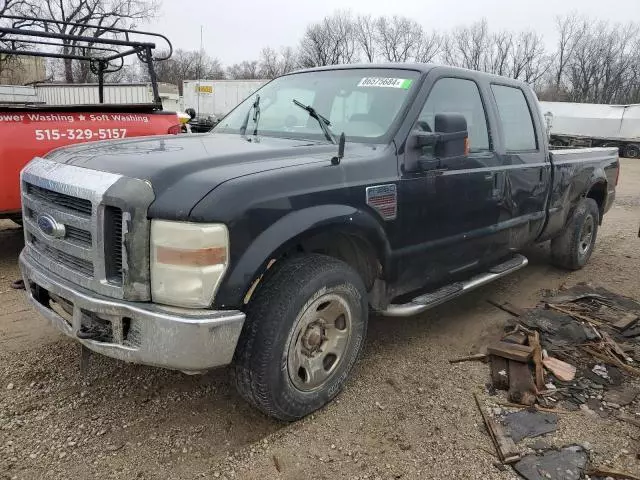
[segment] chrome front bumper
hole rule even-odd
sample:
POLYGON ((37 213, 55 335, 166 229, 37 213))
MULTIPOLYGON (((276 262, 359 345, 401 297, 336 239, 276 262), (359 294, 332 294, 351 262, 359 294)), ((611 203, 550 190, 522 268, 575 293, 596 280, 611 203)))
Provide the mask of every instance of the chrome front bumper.
POLYGON ((94 352, 125 361, 195 373, 230 363, 245 319, 245 314, 239 311, 225 311, 197 310, 167 307, 151 303, 130 302, 108 298, 72 284, 41 266, 26 248, 20 255, 20 265, 29 299, 36 309, 59 329, 94 352), (77 333, 82 325, 93 318, 99 318, 101 322, 110 322, 112 337, 110 341, 79 339, 77 333), (53 308, 51 299, 61 299, 66 308, 53 308), (72 314, 65 318, 64 313, 70 310, 72 314))

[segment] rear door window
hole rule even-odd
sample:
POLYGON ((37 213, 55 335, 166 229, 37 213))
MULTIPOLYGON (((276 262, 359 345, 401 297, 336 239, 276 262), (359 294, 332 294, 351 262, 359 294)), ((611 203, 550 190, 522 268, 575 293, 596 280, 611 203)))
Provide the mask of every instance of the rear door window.
POLYGON ((503 132, 506 151, 511 152, 534 151, 538 149, 533 121, 527 101, 523 91, 519 88, 493 84, 491 87, 498 109, 503 132))

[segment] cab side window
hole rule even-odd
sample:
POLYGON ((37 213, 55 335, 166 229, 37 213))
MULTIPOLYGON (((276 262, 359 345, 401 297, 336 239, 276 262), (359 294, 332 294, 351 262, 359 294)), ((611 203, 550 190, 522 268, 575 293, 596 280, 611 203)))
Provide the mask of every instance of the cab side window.
POLYGON ((490 151, 490 144, 485 109, 476 83, 470 80, 457 78, 442 78, 435 83, 419 116, 417 128, 433 132, 435 115, 442 113, 457 113, 465 116, 469 135, 470 152, 490 151))
POLYGON ((523 91, 519 88, 493 84, 491 88, 498 107, 499 115, 504 137, 505 147, 507 152, 513 152, 534 151, 538 149, 533 121, 526 98, 523 91))

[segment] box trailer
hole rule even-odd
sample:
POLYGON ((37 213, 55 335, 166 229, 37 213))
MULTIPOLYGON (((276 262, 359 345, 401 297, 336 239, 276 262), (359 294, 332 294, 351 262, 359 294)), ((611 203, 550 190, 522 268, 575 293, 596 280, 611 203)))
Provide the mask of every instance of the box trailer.
POLYGON ((549 125, 551 143, 555 146, 587 146, 591 147, 608 146, 618 147, 621 155, 631 158, 640 158, 640 104, 628 105, 583 104, 563 102, 540 102, 541 109, 549 125))
MULTIPOLYGON (((41 83, 35 85, 36 94, 38 101, 47 105, 91 105, 100 103, 98 84, 87 83, 83 84, 71 84, 41 83)), ((104 103, 111 104, 147 104, 153 102, 153 93, 151 84, 145 83, 135 84, 104 84, 104 103)), ((167 83, 159 83, 158 88, 160 97, 162 102, 163 110, 176 112, 180 110, 178 86, 167 83)))
POLYGON ((183 82, 183 105, 185 109, 193 108, 199 117, 206 116, 212 116, 217 119, 221 118, 241 102, 265 84, 269 80, 187 80, 183 82))
POLYGON ((38 101, 35 88, 30 86, 0 85, 0 104, 16 104, 33 103, 38 101))

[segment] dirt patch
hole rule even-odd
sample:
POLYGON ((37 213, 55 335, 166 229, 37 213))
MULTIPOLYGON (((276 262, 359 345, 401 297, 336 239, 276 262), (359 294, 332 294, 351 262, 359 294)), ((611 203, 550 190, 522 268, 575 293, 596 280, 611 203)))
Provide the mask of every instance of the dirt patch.
MULTIPOLYGON (((296 424, 284 425, 268 419, 248 407, 236 394, 224 369, 197 377, 95 357, 86 376, 79 374, 79 348, 52 329, 24 302, 23 293, 10 289, 9 284, 19 276, 16 263, 23 236, 6 221, 0 224, 0 478, 37 479, 99 478, 104 479, 278 478, 355 479, 513 479, 515 473, 499 469, 472 395, 483 392, 489 369, 484 364, 449 364, 447 359, 473 353, 501 330, 509 316, 485 302, 489 298, 523 307, 533 306, 544 291, 591 280, 624 295, 640 298, 640 241, 637 237, 640 213, 640 161, 624 161, 617 203, 606 217, 590 264, 580 272, 568 273, 549 266, 547 247, 536 247, 527 253, 532 265, 511 276, 418 317, 406 319, 372 319, 365 353, 345 391, 329 406, 296 424)), ((562 416, 551 442, 588 443, 595 460, 639 475, 640 467, 636 459, 640 429, 599 417, 587 419, 579 413, 562 416)))

